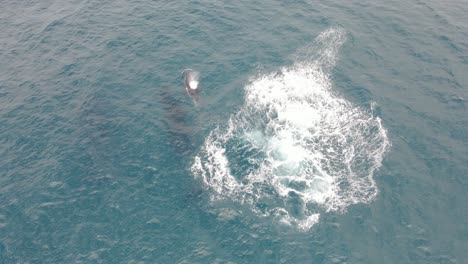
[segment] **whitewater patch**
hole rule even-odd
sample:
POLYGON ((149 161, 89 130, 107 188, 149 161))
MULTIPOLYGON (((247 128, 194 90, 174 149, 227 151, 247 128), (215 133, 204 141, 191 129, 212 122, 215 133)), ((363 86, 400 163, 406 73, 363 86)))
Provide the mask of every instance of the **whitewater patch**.
POLYGON ((193 175, 201 180, 210 193, 212 200, 229 199, 246 206, 260 216, 273 218, 283 223, 307 230, 318 222, 321 213, 333 211, 344 212, 349 205, 359 203, 369 203, 379 192, 373 177, 374 173, 381 165, 382 160, 390 145, 387 133, 379 117, 374 116, 371 109, 367 110, 354 105, 334 93, 330 73, 336 62, 339 49, 345 41, 345 31, 338 29, 329 29, 319 35, 306 51, 307 55, 301 55, 293 65, 279 69, 277 72, 255 75, 245 87, 245 102, 240 111, 230 117, 227 123, 216 128, 208 135, 191 168, 193 175))

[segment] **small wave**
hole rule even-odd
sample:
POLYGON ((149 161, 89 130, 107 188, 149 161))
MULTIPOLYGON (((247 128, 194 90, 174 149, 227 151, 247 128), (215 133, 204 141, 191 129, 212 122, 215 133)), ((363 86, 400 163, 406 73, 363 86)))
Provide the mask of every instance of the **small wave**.
POLYGON ((390 146, 386 131, 382 125, 381 120, 370 112, 358 107, 334 94, 330 74, 331 68, 335 65, 339 49, 345 40, 345 33, 339 29, 329 29, 319 35, 311 46, 302 51, 302 56, 291 66, 282 68, 278 72, 256 75, 245 88, 245 103, 239 112, 231 116, 227 124, 214 129, 206 139, 192 166, 193 175, 201 179, 210 192, 213 201, 221 199, 231 199, 249 207, 253 211, 259 215, 276 219, 280 222, 295 226, 300 229, 307 230, 319 221, 320 213, 334 211, 344 212, 349 205, 357 203, 369 203, 376 195, 378 190, 373 177, 375 170, 380 167, 384 155, 390 146))

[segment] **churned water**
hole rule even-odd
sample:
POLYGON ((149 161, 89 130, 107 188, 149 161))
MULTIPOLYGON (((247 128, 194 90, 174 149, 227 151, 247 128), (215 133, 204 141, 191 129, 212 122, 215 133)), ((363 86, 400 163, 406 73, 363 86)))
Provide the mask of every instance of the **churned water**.
POLYGON ((269 1, 257 2, 193 1, 187 2, 139 0, 123 1, 16 1, 8 0, 0 2, 0 225, 0 263, 466 263, 468 256, 468 102, 468 4, 463 1, 269 1), (187 67, 200 72, 203 90, 196 105, 185 90, 182 73, 187 67))

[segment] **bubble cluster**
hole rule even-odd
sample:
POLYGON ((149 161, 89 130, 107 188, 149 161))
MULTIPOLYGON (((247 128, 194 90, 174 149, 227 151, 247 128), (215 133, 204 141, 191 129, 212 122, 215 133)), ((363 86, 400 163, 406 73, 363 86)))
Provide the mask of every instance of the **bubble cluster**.
POLYGON ((332 90, 332 84, 329 72, 336 62, 336 57, 340 47, 345 42, 345 33, 338 29, 331 29, 321 33, 307 51, 308 55, 297 60, 295 64, 272 73, 256 75, 245 88, 245 102, 240 111, 232 116, 226 124, 213 130, 206 139, 192 166, 192 174, 203 181, 213 200, 226 199, 237 201, 261 216, 270 217, 303 230, 307 230, 318 222, 321 213, 331 211, 344 211, 349 205, 357 203, 369 203, 376 195, 378 190, 373 177, 375 170, 379 168, 390 143, 380 119, 371 112, 356 106, 335 94, 332 90))

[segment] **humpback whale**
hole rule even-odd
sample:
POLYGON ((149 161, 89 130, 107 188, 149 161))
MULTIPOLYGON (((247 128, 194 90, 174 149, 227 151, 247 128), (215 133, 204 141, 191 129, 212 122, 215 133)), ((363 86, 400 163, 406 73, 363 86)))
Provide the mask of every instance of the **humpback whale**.
POLYGON ((185 88, 188 93, 193 99, 196 104, 200 101, 198 95, 201 91, 202 89, 200 83, 199 84, 200 73, 191 69, 187 69, 183 71, 185 88))

